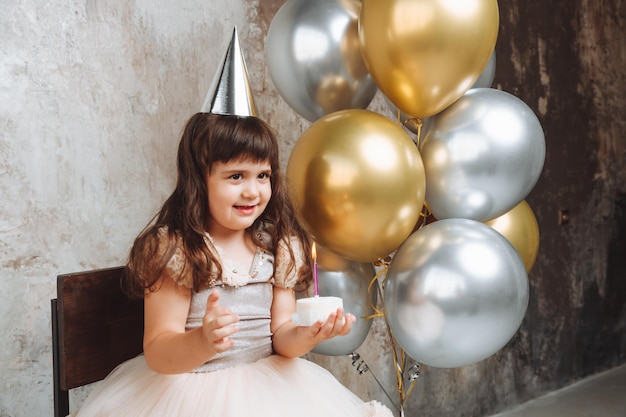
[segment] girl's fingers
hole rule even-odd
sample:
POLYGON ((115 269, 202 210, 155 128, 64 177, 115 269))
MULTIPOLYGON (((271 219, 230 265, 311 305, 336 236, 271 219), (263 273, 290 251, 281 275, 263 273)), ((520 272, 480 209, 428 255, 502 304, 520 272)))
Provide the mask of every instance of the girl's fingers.
POLYGON ((211 334, 212 343, 219 343, 227 339, 239 331, 238 327, 234 325, 230 326, 217 328, 212 331, 211 334))
POLYGON ((208 313, 218 308, 219 306, 219 300, 220 294, 219 289, 214 289, 211 293, 207 299, 206 309, 206 313, 208 313))
POLYGON ((346 335, 350 332, 352 325, 356 319, 352 314, 344 314, 343 309, 338 309, 337 311, 330 314, 326 322, 318 321, 311 326, 311 334, 314 338, 318 338, 323 340, 342 335, 346 335))
POLYGON ((215 352, 222 352, 228 350, 234 345, 234 341, 229 337, 239 331, 238 326, 235 324, 239 321, 239 317, 231 312, 228 308, 220 306, 219 303, 220 294, 218 289, 214 289, 207 299, 206 310, 203 320, 203 332, 205 335, 205 339, 215 352))
POLYGON ((207 299, 206 310, 204 319, 205 323, 209 322, 213 322, 215 328, 223 327, 236 322, 239 321, 238 316, 234 315, 228 308, 220 306, 219 303, 220 294, 218 289, 214 289, 207 299))
POLYGON ((356 320, 355 316, 351 314, 347 314, 344 318, 344 320, 340 328, 340 335, 346 335, 350 332, 352 325, 356 320))

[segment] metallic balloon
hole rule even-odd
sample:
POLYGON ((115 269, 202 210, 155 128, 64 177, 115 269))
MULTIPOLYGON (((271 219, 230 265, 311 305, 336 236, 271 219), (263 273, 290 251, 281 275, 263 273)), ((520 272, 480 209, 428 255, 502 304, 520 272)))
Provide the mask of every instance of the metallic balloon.
MULTIPOLYGON (((423 118, 421 130, 418 133, 417 119, 414 117, 402 112, 385 96, 385 99, 388 107, 396 117, 399 123, 412 132, 416 134, 420 133, 420 139, 425 135, 426 130, 430 129, 432 122, 432 117, 423 118)), ((495 76, 495 67, 496 59, 494 50, 486 66, 477 81, 473 84, 471 88, 489 88, 493 83, 495 76)))
POLYGON ((520 99, 504 91, 486 88, 478 88, 470 90, 450 107, 433 117, 435 123, 425 136, 420 149, 425 167, 427 184, 426 189, 426 200, 433 214, 437 219, 456 218, 466 218, 485 222, 504 214, 525 199, 538 180, 544 164, 546 148, 544 135, 540 122, 530 108, 520 99))
POLYGON ((421 118, 429 117, 438 113, 461 97, 479 77, 494 49, 498 32, 499 12, 496 0, 469 0, 458 2, 439 0, 363 0, 359 22, 359 38, 366 66, 382 92, 404 113, 421 118))
POLYGON ((530 272, 535 262, 538 252, 540 240, 539 235, 539 230, 536 218, 531 208, 525 200, 511 210, 500 216, 485 223, 502 234, 516 249, 524 262, 527 272, 530 272))
POLYGON ((523 262, 514 248, 502 235, 483 223, 466 219, 447 219, 437 221, 420 229, 409 237, 398 250, 391 263, 384 286, 384 299, 387 318, 392 334, 406 353, 418 362, 434 367, 449 368, 465 366, 485 359, 501 349, 516 333, 525 315, 529 299, 528 277, 523 262))
POLYGON ((418 131, 418 119, 400 111, 387 97, 383 95, 388 107, 394 115, 397 121, 405 128, 417 135, 419 132, 420 138, 416 137, 415 141, 424 137, 425 131, 429 129, 432 124, 432 117, 428 117, 421 119, 422 125, 421 129, 418 131))
POLYGON ((496 63, 496 54, 495 49, 491 55, 487 64, 476 81, 471 88, 491 88, 495 77, 496 63))
POLYGON ((349 14, 355 18, 358 18, 359 16, 362 4, 362 0, 336 0, 349 14))
POLYGON ((423 163, 414 143, 402 128, 384 116, 367 110, 344 110, 323 117, 311 125, 302 135, 293 148, 287 165, 287 178, 290 194, 299 216, 307 230, 319 244, 340 255, 357 262, 373 262, 391 253, 410 235, 422 209, 425 195, 425 183, 423 163))
POLYGON ((288 0, 278 11, 271 22, 266 39, 266 55, 270 76, 281 97, 300 115, 310 121, 314 121, 325 115, 339 110, 355 108, 363 109, 367 107, 377 92, 377 86, 369 74, 362 59, 358 38, 358 26, 357 19, 335 0, 288 0))
MULTIPOLYGON (((343 299, 345 312, 353 314, 357 319, 348 335, 335 337, 317 345, 312 351, 319 354, 334 356, 346 355, 355 351, 365 341, 373 320, 365 318, 375 313, 373 307, 378 302, 377 287, 373 286, 371 291, 368 291, 369 282, 375 277, 376 272, 372 264, 352 262, 317 245, 318 253, 318 266, 319 296, 335 296, 343 299)), ((309 287, 308 296, 314 295, 309 287)))

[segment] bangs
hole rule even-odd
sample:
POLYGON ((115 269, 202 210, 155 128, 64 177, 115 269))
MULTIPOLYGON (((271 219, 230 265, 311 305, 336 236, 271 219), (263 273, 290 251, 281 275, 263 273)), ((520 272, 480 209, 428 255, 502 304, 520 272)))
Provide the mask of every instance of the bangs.
POLYGON ((275 152, 277 147, 275 138, 270 129, 257 122, 261 120, 248 117, 239 119, 240 122, 230 126, 233 129, 216 129, 215 136, 213 142, 212 161, 225 162, 236 159, 250 160, 256 162, 269 160, 273 162, 276 158, 275 152))
POLYGON ((200 168, 210 170, 214 162, 226 162, 237 159, 258 162, 269 161, 273 170, 278 169, 279 160, 277 140, 270 126, 257 117, 246 117, 227 115, 204 114, 199 121, 202 125, 198 132, 198 136, 195 140, 196 155, 200 168))

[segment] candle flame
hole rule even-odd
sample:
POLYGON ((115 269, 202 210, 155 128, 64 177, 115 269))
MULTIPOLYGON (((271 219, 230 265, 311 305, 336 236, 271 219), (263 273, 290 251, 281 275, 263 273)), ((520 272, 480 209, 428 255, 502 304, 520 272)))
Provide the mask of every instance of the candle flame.
POLYGON ((316 246, 315 242, 313 242, 311 250, 312 254, 312 257, 314 261, 317 259, 317 255, 316 246))

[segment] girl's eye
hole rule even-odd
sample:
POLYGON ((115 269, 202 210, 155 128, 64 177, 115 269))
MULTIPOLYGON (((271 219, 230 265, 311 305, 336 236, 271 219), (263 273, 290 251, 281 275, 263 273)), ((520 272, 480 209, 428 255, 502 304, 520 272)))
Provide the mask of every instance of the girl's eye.
POLYGON ((262 173, 260 174, 259 175, 259 179, 268 179, 270 178, 270 174, 268 173, 262 173))
POLYGON ((238 173, 236 174, 232 174, 230 178, 236 180, 238 180, 242 178, 242 175, 238 173))

